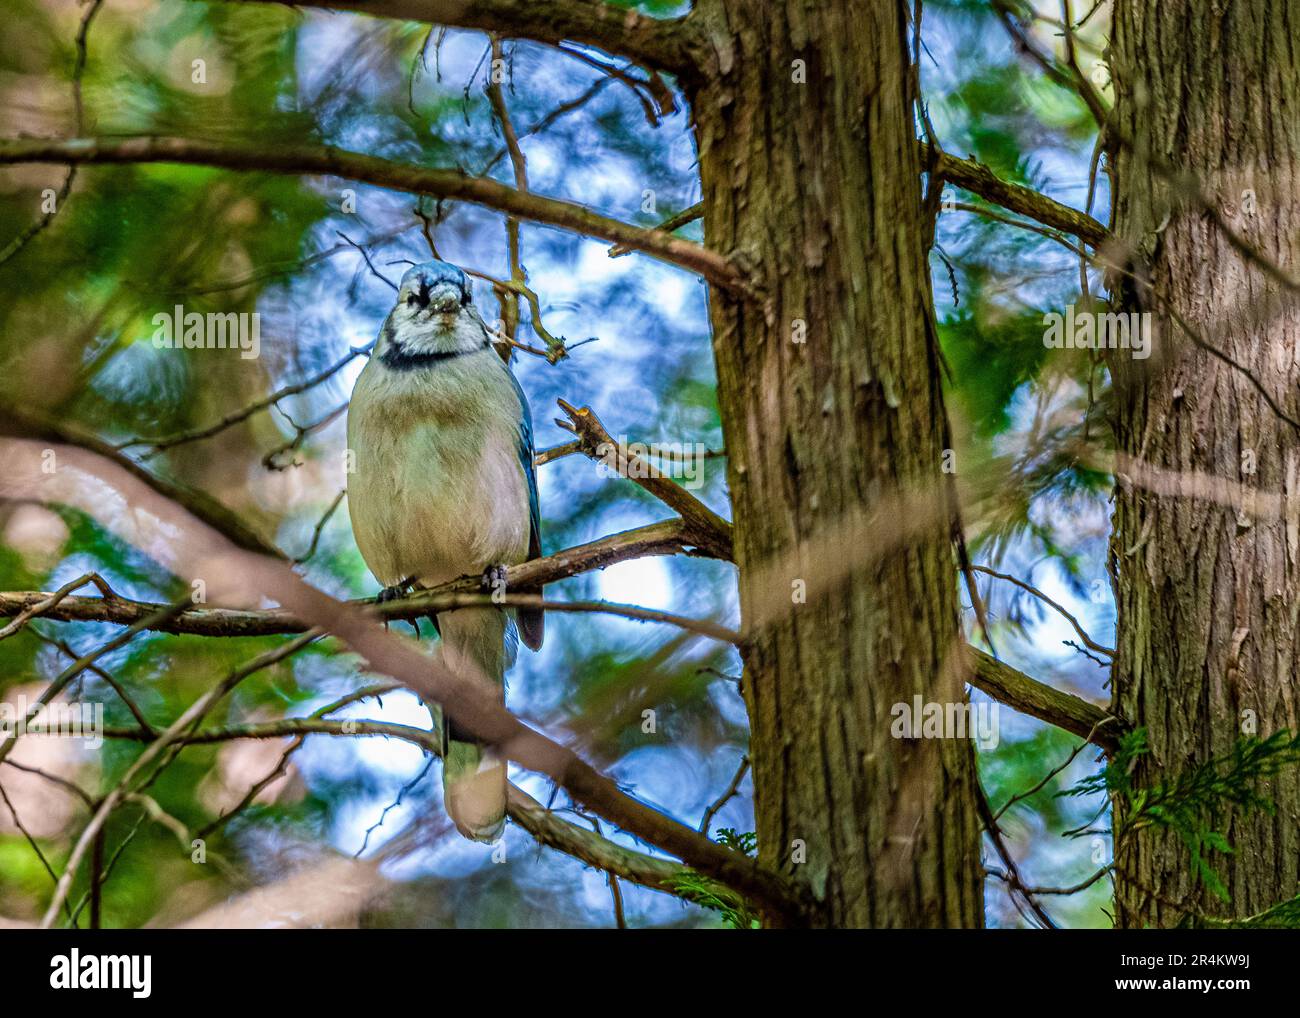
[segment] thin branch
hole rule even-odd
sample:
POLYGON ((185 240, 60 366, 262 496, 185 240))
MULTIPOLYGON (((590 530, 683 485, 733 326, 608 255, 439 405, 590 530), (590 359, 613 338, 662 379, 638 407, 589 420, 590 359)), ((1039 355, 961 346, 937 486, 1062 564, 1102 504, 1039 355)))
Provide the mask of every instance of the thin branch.
MULTIPOLYGON (((86 670, 102 679, 115 693, 128 709, 139 725, 148 730, 152 728, 139 706, 135 703, 126 690, 109 672, 95 664, 90 664, 86 670)), ((33 628, 28 631, 48 645, 53 646, 67 657, 75 661, 83 656, 64 640, 47 636, 33 628)))
MULTIPOLYGON (((0 785, 0 798, 4 803, 9 812, 15 827, 24 838, 53 882, 57 885, 58 881, 58 876, 34 837, 23 823, 13 803, 2 785, 0 785)), ((65 902, 65 910, 71 923, 76 924, 71 909, 65 902)))
MULTIPOLYGON (((699 457, 705 459, 717 459, 726 457, 726 450, 705 449, 699 454, 671 448, 662 443, 651 442, 635 442, 631 444, 637 447, 639 453, 665 462, 685 462, 699 457)), ((579 439, 536 452, 534 461, 536 467, 583 451, 583 442, 579 439)))
POLYGON ((341 231, 335 230, 336 234, 348 245, 360 254, 371 274, 382 281, 395 292, 399 290, 399 286, 376 269, 364 245, 353 240, 341 231))
MULTIPOLYGON (((99 885, 105 883, 111 875, 117 863, 127 848, 148 818, 148 814, 142 809, 140 814, 130 830, 120 842, 100 874, 99 885)), ((89 888, 83 894, 77 905, 73 908, 71 925, 75 926, 77 919, 91 898, 94 888, 89 888)))
MULTIPOLYGON (((1001 214, 988 207, 965 202, 953 202, 948 207, 954 210, 967 212, 978 215, 989 220, 1029 231, 1053 241, 1085 260, 1092 257, 1085 249, 1069 241, 1067 237, 1059 232, 1028 221, 1001 214)), ((952 271, 949 265, 950 276, 952 271)))
MULTIPOLYGON (((75 39, 76 54, 72 78, 72 90, 74 113, 74 134, 79 135, 85 132, 83 93, 83 77, 88 58, 87 41, 91 24, 103 5, 104 0, 91 0, 90 5, 82 17, 75 39)), ((77 173, 77 166, 70 166, 56 195, 52 209, 14 238, 0 253, 0 266, 4 265, 24 249, 33 238, 47 228, 69 198, 77 173)))
MULTIPOLYGON (((576 98, 558 106, 531 126, 519 132, 520 139, 538 134, 546 130, 564 116, 583 107, 613 81, 612 77, 604 76, 597 80, 576 98)), ((507 148, 503 146, 493 156, 484 167, 482 172, 485 176, 498 162, 509 154, 507 148)))
MULTIPOLYGON (((141 632, 165 624, 181 612, 188 603, 188 599, 169 606, 163 606, 145 616, 99 647, 77 659, 52 680, 31 708, 24 720, 24 724, 28 724, 34 720, 41 709, 50 703, 76 678, 103 656, 123 646, 141 632)), ((5 759, 19 740, 20 726, 0 741, 0 762, 5 759)))
POLYGON ((1073 614, 1036 587, 1011 575, 1002 573, 982 565, 972 564, 971 569, 1011 583, 1036 597, 1055 610, 1069 622, 1086 646, 1092 650, 1112 658, 1115 656, 1115 650, 1100 644, 1091 639, 1073 614))
MULTIPOLYGON (((528 284, 528 275, 523 262, 520 220, 514 216, 506 216, 507 247, 510 270, 510 281, 495 281, 502 302, 504 334, 514 345, 519 318, 518 297, 523 296, 529 305, 534 330, 546 344, 548 361, 553 364, 567 357, 564 338, 553 336, 543 324, 540 301, 536 293, 528 284), (513 295, 513 304, 508 299, 508 295, 513 295)), ((498 66, 504 63, 504 51, 499 37, 494 34, 489 41, 494 64, 488 75, 486 90, 490 105, 500 126, 514 174, 516 189, 521 193, 529 193, 527 161, 520 144, 498 75, 498 66)))
MULTIPOLYGON (((341 243, 331 247, 323 249, 307 257, 290 262, 272 263, 274 267, 248 273, 240 277, 194 287, 180 288, 160 291, 164 295, 197 296, 240 289, 259 283, 296 274, 305 269, 334 257, 343 252, 353 250, 353 244, 341 243)), ((411 227, 408 226, 375 235, 360 242, 368 247, 379 246, 391 242, 406 233, 411 227)), ((136 282, 131 284, 136 289, 154 293, 153 288, 142 283, 136 282)))
POLYGON ((640 104, 649 127, 658 127, 662 119, 677 110, 676 102, 672 92, 655 72, 647 80, 630 73, 630 68, 619 68, 572 47, 556 46, 559 51, 584 63, 628 88, 640 104))
MULTIPOLYGON (((698 202, 662 222, 656 229, 670 233, 704 216, 704 202, 698 202)), ((631 253, 632 248, 623 244, 616 244, 609 249, 608 254, 610 258, 619 257, 631 253)))
POLYGON ((1036 63, 1053 82, 1075 93, 1084 103, 1099 126, 1106 125, 1108 118, 1108 112, 1103 100, 1073 59, 1073 33, 1067 28, 1068 49, 1072 63, 1063 69, 1052 56, 1040 50, 1029 37, 1026 30, 1017 19, 1015 9, 1005 0, 992 0, 993 6, 1017 49, 1036 63))
POLYGON ((600 214, 578 204, 523 192, 487 178, 467 176, 459 171, 429 168, 327 146, 291 145, 256 147, 208 139, 169 137, 132 137, 53 140, 23 139, 0 140, 0 163, 129 164, 158 162, 209 166, 238 171, 258 171, 302 175, 337 176, 393 190, 459 200, 631 247, 697 273, 726 290, 737 294, 749 292, 749 283, 725 256, 661 231, 641 228, 600 214))
POLYGON ((389 813, 401 805, 405 797, 423 780, 437 758, 434 754, 428 753, 423 767, 413 778, 402 786, 399 790, 395 800, 384 808, 379 818, 365 831, 362 844, 353 857, 360 858, 368 846, 371 835, 383 825, 389 813))
POLYGON ((309 561, 315 555, 325 527, 339 507, 347 493, 347 488, 340 490, 315 525, 309 546, 303 554, 294 558, 291 564, 302 565, 309 561))
POLYGON ((25 773, 33 774, 74 794, 83 804, 92 809, 94 808, 96 801, 87 791, 71 781, 36 767, 6 759, 2 763, 25 773))
POLYGON ((153 451, 145 455, 145 459, 165 449, 211 437, 247 419, 259 411, 271 407, 287 397, 300 394, 325 382, 340 371, 359 356, 367 355, 373 346, 373 342, 364 346, 351 348, 346 355, 317 374, 283 387, 265 397, 229 413, 213 424, 189 429, 159 438, 136 437, 116 444, 115 448, 120 450, 138 446, 149 446, 153 451))
POLYGON ((702 547, 718 558, 730 559, 732 554, 732 526, 692 494, 626 446, 616 442, 609 434, 589 406, 578 408, 561 399, 557 401, 569 420, 556 422, 576 434, 582 444, 581 449, 589 457, 614 469, 619 475, 630 479, 680 514, 702 547))
MULTIPOLYGON (((1079 883, 1069 887, 1022 887, 1025 892, 1035 895, 1059 895, 1066 896, 1076 894, 1091 886, 1114 869, 1113 864, 1103 867, 1079 883)), ((1008 874, 993 867, 985 867, 986 873, 1010 884, 1012 881, 1008 874)))
MULTIPOLYGON (((215 636, 262 636, 300 632, 307 626, 284 610, 244 610, 194 606, 169 617, 158 614, 164 606, 120 597, 106 598, 68 596, 46 610, 44 617, 59 621, 96 621, 124 625, 144 624, 158 631, 179 634, 215 636)), ((669 520, 609 536, 506 569, 507 590, 533 589, 619 562, 647 556, 677 554, 697 548, 682 520, 669 520)), ((465 577, 403 599, 377 605, 371 600, 351 602, 353 606, 371 611, 375 616, 390 621, 421 618, 433 610, 481 598, 481 577, 465 577)), ((546 602, 557 606, 555 610, 596 611, 623 614, 624 607, 646 621, 676 622, 678 616, 598 602, 546 602)), ((17 614, 51 597, 45 592, 0 593, 0 617, 17 614)), ((709 633, 730 640, 735 634, 715 626, 709 633)), ((508 600, 526 595, 507 595, 508 600)))
POLYGON ((1003 806, 993 814, 993 820, 998 820, 1011 806, 1032 796, 1043 789, 1052 779, 1062 772, 1075 760, 1085 747, 1091 743, 1096 733, 1096 729, 1111 719, 1107 719, 1097 724, 1087 738, 1080 742, 1060 765, 1052 769, 1039 781, 1025 791, 1012 795, 1003 806))
POLYGON ((712 821, 717 814, 738 792, 741 783, 750 766, 750 759, 748 755, 743 755, 737 770, 727 788, 720 797, 716 800, 706 809, 699 828, 701 833, 708 835, 712 821))
MULTIPOLYGON (((1022 879, 1017 865, 1006 844, 996 819, 993 815, 984 789, 977 779, 975 783, 976 805, 981 821, 1006 869, 1006 879, 1012 899, 1020 910, 1019 899, 1023 901, 1045 928, 1056 929, 1056 923, 1036 899, 1022 879), (1018 891, 1020 898, 1016 897, 1018 891)), ((970 750, 973 758, 974 750, 972 743, 970 750)))
MULTIPOLYGON (((291 757, 303 744, 307 736, 305 732, 295 736, 281 755, 274 768, 252 785, 238 804, 203 827, 195 835, 199 838, 206 838, 222 827, 254 802, 258 796, 278 778, 286 772, 291 757)), ((386 693, 402 688, 399 684, 388 682, 363 687, 343 696, 313 712, 311 718, 323 718, 347 706, 373 696, 379 697, 386 693)))
POLYGON ((197 700, 172 724, 149 743, 143 752, 131 764, 112 790, 104 797, 78 839, 68 859, 41 924, 43 928, 49 928, 66 898, 80 863, 106 823, 111 811, 131 793, 130 784, 147 764, 178 738, 214 704, 246 677, 287 657, 319 638, 320 632, 312 630, 264 654, 234 671, 197 700))
POLYGON ((346 401, 309 424, 299 424, 284 410, 277 407, 281 414, 295 430, 295 435, 264 454, 260 462, 264 468, 274 471, 282 471, 301 465, 302 461, 297 459, 295 455, 302 446, 309 435, 328 426, 340 417, 348 410, 349 402, 346 401))
POLYGON ((104 598, 112 599, 117 596, 111 588, 98 574, 91 572, 83 575, 65 584, 49 596, 23 610, 8 624, 0 629, 0 640, 4 640, 20 631, 32 618, 42 615, 59 604, 76 590, 94 582, 104 598))

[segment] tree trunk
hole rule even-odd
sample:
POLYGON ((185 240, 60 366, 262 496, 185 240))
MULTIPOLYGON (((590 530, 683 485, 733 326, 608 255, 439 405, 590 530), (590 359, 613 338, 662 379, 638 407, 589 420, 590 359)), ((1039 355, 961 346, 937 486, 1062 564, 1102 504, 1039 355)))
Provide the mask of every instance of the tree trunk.
MULTIPOLYGON (((1187 324, 1253 374, 1290 417, 1297 418, 1299 308, 1279 305, 1282 288, 1244 260, 1201 206, 1179 201, 1168 168, 1194 170, 1206 195, 1233 229, 1274 262, 1292 270, 1300 263, 1300 47, 1300 7, 1292 0, 1181 0, 1117 0, 1112 49, 1116 129, 1110 140, 1117 177, 1113 223, 1148 286, 1124 281, 1129 308, 1156 311, 1155 354, 1146 362, 1113 353, 1119 462, 1111 559, 1119 618, 1113 696, 1118 713, 1147 728, 1151 752, 1135 771, 1138 784, 1150 784, 1230 749, 1254 720, 1261 736, 1296 725, 1300 552, 1300 448, 1295 429, 1270 408, 1246 374, 1195 345, 1163 309, 1166 299, 1187 324)), ((1269 784, 1277 815, 1236 812, 1220 828, 1235 846, 1232 856, 1212 855, 1232 898, 1226 905, 1193 881, 1188 850, 1173 836, 1145 831, 1116 853, 1117 920, 1126 926, 1169 925, 1194 909, 1214 915, 1249 915, 1296 894, 1300 865, 1300 788, 1292 772, 1269 784)))
POLYGON ((753 274, 760 299, 744 301, 714 290, 710 313, 729 468, 742 615, 750 638, 744 657, 760 860, 809 884, 826 905, 820 921, 833 926, 979 926, 982 919, 982 884, 970 745, 955 739, 909 740, 891 738, 891 708, 920 694, 926 702, 965 703, 954 566, 943 496, 943 416, 936 358, 904 8, 898 4, 810 4, 800 0, 701 0, 692 17, 703 25, 711 48, 691 92, 703 183, 707 243, 753 274))

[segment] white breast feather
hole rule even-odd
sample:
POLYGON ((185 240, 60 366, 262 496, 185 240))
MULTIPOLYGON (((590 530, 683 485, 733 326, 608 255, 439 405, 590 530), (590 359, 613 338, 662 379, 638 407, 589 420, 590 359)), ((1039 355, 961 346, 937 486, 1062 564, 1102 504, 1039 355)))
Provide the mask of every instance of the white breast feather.
POLYGON ((527 556, 530 524, 526 480, 519 458, 519 401, 505 367, 491 349, 414 371, 393 371, 374 358, 364 369, 354 391, 348 422, 348 439, 356 470, 348 479, 348 503, 357 543, 365 562, 383 585, 393 585, 414 575, 424 586, 483 571, 489 564, 522 562, 527 556))

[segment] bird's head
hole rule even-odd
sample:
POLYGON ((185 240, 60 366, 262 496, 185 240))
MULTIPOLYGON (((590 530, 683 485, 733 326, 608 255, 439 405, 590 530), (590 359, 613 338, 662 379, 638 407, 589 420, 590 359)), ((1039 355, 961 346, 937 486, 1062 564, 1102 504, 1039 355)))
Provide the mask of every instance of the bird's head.
POLYGON ((413 266, 402 276, 396 302, 381 331, 376 353, 390 363, 417 363, 421 360, 477 350, 488 345, 489 341, 485 326, 472 304, 472 295, 466 274, 456 266, 436 260, 413 266))

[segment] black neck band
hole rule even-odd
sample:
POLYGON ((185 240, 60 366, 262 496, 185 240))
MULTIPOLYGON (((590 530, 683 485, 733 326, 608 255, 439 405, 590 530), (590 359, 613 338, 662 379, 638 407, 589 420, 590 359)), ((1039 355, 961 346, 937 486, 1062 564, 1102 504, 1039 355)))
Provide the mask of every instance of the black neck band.
POLYGON ((490 348, 490 342, 479 347, 463 350, 410 353, 396 346, 389 346, 380 357, 385 366, 395 371, 407 371, 430 367, 449 360, 478 353, 490 348))

